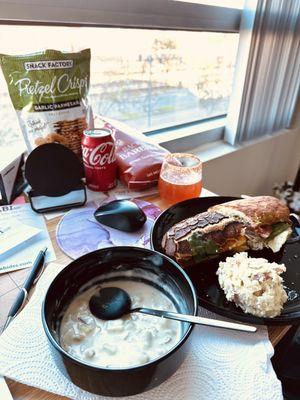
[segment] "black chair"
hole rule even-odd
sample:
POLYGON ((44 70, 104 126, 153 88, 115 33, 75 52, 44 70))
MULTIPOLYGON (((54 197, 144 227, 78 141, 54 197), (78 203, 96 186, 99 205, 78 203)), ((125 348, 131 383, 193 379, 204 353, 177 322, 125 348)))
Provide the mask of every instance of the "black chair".
MULTIPOLYGON (((300 326, 293 326, 288 333, 279 343, 276 347, 274 356, 272 359, 273 366, 278 377, 281 380, 283 388, 283 393, 286 400, 300 400, 300 326)), ((300 191, 300 167, 299 167, 293 188, 296 191, 300 191)), ((299 269, 300 267, 300 259, 299 261, 299 269)))
POLYGON ((288 400, 300 400, 300 326, 293 326, 286 335, 275 348, 275 353, 272 359, 273 366, 276 373, 282 384, 284 397, 288 400))

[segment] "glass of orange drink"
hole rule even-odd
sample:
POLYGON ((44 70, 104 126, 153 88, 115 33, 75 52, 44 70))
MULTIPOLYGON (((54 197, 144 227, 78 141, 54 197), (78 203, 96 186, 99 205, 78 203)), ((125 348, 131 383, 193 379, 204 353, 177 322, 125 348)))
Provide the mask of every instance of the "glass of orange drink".
POLYGON ((202 189, 202 163, 198 157, 192 154, 174 153, 166 156, 161 169, 158 186, 159 186, 159 191, 161 198, 171 205, 181 201, 199 196, 202 189))

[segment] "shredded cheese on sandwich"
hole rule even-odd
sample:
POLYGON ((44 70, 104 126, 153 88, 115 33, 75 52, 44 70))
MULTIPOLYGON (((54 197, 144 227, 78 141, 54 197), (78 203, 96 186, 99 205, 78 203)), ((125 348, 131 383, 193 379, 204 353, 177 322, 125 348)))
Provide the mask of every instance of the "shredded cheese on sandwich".
POLYGON ((291 233, 291 229, 289 229, 282 232, 276 236, 272 239, 267 242, 267 246, 272 249, 273 252, 278 252, 285 243, 290 235, 291 233))

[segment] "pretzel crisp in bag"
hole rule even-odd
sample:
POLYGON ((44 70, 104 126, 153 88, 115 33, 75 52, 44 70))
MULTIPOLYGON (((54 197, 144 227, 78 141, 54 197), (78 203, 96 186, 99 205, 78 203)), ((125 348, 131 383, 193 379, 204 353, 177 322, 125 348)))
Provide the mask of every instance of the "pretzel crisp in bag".
POLYGON ((86 118, 88 111, 87 97, 90 81, 90 48, 76 53, 70 53, 50 50, 28 55, 0 55, 0 62, 12 102, 18 116, 22 132, 27 146, 30 151, 35 147, 45 143, 58 142, 68 147, 81 158, 81 139, 83 130, 87 128, 86 118))

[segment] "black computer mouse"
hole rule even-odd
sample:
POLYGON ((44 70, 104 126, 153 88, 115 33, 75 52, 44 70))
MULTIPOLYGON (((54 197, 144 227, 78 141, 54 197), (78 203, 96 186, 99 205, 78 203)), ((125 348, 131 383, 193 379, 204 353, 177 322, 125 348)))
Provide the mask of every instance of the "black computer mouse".
POLYGON ((94 214, 95 219, 100 223, 122 231, 131 232, 137 231, 139 229, 143 226, 147 219, 144 211, 133 202, 128 200, 115 200, 111 202, 99 207, 94 214))

